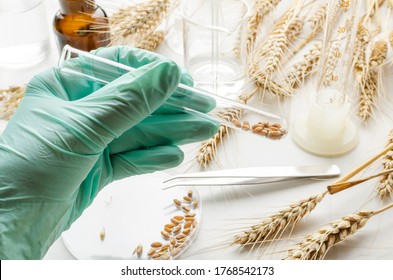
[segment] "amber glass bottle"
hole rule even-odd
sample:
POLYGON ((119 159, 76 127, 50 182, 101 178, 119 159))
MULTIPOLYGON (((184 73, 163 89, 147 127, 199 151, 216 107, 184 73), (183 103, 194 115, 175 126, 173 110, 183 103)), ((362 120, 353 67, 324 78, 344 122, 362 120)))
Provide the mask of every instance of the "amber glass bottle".
POLYGON ((55 16, 53 24, 54 29, 57 39, 58 46, 60 50, 67 44, 82 50, 88 51, 108 45, 110 40, 109 27, 108 19, 106 13, 100 6, 96 5, 94 0, 59 0, 60 5, 60 9, 55 16))

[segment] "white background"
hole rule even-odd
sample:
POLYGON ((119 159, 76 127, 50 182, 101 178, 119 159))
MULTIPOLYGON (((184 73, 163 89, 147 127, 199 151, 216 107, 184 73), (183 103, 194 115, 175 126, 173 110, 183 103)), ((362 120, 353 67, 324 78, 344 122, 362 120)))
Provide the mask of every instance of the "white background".
MULTIPOLYGON (((280 259, 286 254, 276 252, 286 251, 293 242, 299 241, 301 236, 315 231, 327 223, 350 213, 354 213, 362 209, 375 209, 383 204, 376 199, 375 186, 377 181, 372 181, 334 196, 328 196, 306 220, 294 232, 291 239, 285 240, 257 253, 247 253, 234 246, 226 246, 233 234, 254 223, 260 218, 279 210, 294 202, 322 192, 329 182, 300 181, 288 183, 274 184, 265 186, 200 189, 200 193, 204 204, 201 228, 198 237, 187 253, 182 258, 189 259, 280 259)), ((393 127, 392 114, 393 67, 386 68, 384 88, 390 103, 380 105, 384 110, 365 126, 357 124, 359 129, 359 144, 353 151, 341 157, 325 158, 312 155, 300 149, 289 136, 278 142, 258 138, 248 133, 235 132, 231 134, 231 139, 224 144, 224 149, 220 149, 217 162, 212 168, 228 168, 258 166, 306 165, 337 164, 344 175, 381 150, 385 146, 388 133, 393 127)), ((391 238, 393 231, 393 209, 375 217, 358 233, 343 244, 334 248, 325 258, 329 259, 393 259, 393 242, 391 238)), ((47 60, 31 69, 0 69, 0 87, 3 88, 13 84, 22 84, 28 81, 33 74, 55 64, 57 59, 57 49, 51 32, 51 52, 47 60)), ((50 249, 44 259, 73 259, 60 237, 50 249)), ((185 164, 178 169, 198 170, 196 164, 190 164, 196 152, 196 146, 184 147, 188 157, 185 164)), ((291 110, 290 124, 292 125, 301 112, 302 98, 295 98, 291 110)), ((46 0, 49 24, 59 4, 54 0, 46 0)), ((159 51, 182 63, 180 58, 165 46, 159 51)), ((381 167, 377 165, 366 172, 373 173, 381 167)))

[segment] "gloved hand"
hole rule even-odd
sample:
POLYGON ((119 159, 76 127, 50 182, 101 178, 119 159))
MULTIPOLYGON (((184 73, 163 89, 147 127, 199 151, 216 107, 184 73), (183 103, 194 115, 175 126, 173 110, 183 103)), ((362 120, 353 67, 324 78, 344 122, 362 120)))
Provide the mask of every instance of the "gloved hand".
MULTIPOLYGON (((183 160, 183 153, 176 145, 199 141, 212 136, 218 129, 219 123, 170 109, 164 103, 169 97, 176 98, 174 92, 180 80, 189 84, 193 80, 186 74, 182 74, 178 66, 174 63, 152 53, 125 47, 115 47, 97 50, 97 55, 112 59, 131 66, 138 69, 118 78, 104 87, 82 78, 60 72, 58 68, 53 68, 36 76, 28 85, 24 98, 0 139, 0 259, 38 259, 43 257, 53 242, 76 220, 104 186, 115 180, 137 174, 148 173, 176 166, 183 160)), ((203 104, 204 102, 194 102, 191 94, 188 98, 191 106, 200 111, 210 110, 215 105, 208 100, 204 100, 207 108, 195 108, 196 104, 203 104)))

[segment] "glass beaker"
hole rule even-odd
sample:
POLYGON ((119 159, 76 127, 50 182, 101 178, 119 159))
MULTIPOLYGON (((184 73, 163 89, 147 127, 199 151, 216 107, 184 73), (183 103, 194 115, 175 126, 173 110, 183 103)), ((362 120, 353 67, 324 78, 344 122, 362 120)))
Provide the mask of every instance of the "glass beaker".
POLYGON ((182 7, 184 48, 184 62, 187 69, 194 79, 196 87, 202 88, 214 93, 228 97, 235 98, 244 84, 246 55, 244 40, 246 21, 249 11, 249 6, 247 2, 242 0, 195 0, 184 3, 182 7))
POLYGON ((356 28, 361 17, 361 8, 364 1, 356 1, 350 0, 346 1, 338 0, 333 1, 324 1, 328 6, 322 44, 322 55, 319 64, 316 89, 311 98, 310 110, 298 119, 291 134, 296 143, 305 150, 318 155, 327 156, 334 156, 343 154, 350 151, 356 146, 358 139, 357 130, 355 125, 351 120, 349 114, 351 95, 355 90, 354 79, 351 80, 354 48, 356 36, 356 28))
MULTIPOLYGON (((186 112, 192 114, 197 114, 201 117, 216 121, 229 127, 261 136, 274 140, 278 140, 284 137, 287 133, 287 124, 286 120, 278 116, 229 99, 221 96, 216 95, 204 90, 182 84, 179 84, 177 89, 166 102, 166 106, 170 106, 180 112, 186 112), (202 113, 191 108, 197 104, 198 109, 208 105, 211 110, 209 113, 202 113), (193 93, 192 101, 188 96, 193 93), (211 108, 213 103, 215 108, 211 108)), ((105 85, 122 75, 135 70, 132 67, 86 52, 73 48, 69 46, 65 46, 62 52, 59 63, 59 67, 64 76, 70 74, 83 79, 105 85)))
POLYGON ((45 5, 43 0, 14 0, 10 1, 0 1, 0 65, 5 66, 12 66, 23 67, 35 64, 45 59, 49 52, 49 31, 45 5))

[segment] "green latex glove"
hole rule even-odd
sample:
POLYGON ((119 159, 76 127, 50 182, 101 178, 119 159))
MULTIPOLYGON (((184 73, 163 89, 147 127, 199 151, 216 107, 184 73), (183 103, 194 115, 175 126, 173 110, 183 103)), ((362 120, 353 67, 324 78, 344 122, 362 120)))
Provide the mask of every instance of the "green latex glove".
MULTIPOLYGON (((174 92, 180 80, 186 83, 192 82, 189 76, 182 73, 176 64, 152 53, 124 47, 115 47, 97 50, 97 55, 115 60, 138 69, 116 79, 104 87, 78 77, 60 72, 56 67, 36 76, 29 84, 23 100, 0 139, 0 259, 38 259, 43 257, 51 245, 82 213, 92 202, 99 191, 112 181, 136 174, 148 173, 173 167, 182 162, 183 154, 177 145, 202 140, 212 136, 218 129, 219 123, 190 114, 178 112, 163 104, 171 96, 177 98, 174 92)), ((194 95, 187 96, 193 108, 204 112, 215 106, 209 100, 198 100, 193 103, 194 95), (204 108, 197 108, 199 104, 209 105, 204 108)), ((83 66, 83 61, 74 60, 83 66)))

